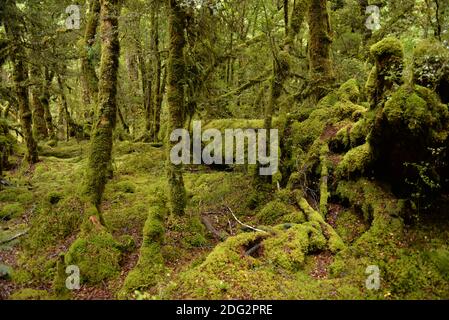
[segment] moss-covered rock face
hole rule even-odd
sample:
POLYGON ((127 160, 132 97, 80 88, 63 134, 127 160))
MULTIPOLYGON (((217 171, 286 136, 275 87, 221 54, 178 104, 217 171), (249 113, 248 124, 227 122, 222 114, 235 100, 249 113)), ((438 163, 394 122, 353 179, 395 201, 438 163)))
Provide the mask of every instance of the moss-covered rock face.
POLYGON ((378 110, 372 131, 369 137, 369 142, 372 147, 375 161, 375 167, 376 175, 389 180, 397 190, 410 191, 410 186, 408 182, 426 179, 423 175, 437 184, 442 185, 447 183, 447 170, 438 165, 440 158, 444 159, 444 152, 439 152, 447 141, 449 132, 448 119, 449 113, 446 105, 441 103, 435 93, 424 87, 408 85, 403 85, 388 99, 382 110, 378 110), (432 172, 423 172, 416 166, 432 167, 432 172))
POLYGON ((111 278, 117 275, 120 269, 119 263, 121 255, 119 248, 118 250, 119 245, 113 238, 111 234, 105 231, 101 231, 96 233, 93 232, 86 235, 81 235, 70 247, 65 257, 65 261, 66 265, 77 265, 80 270, 80 276, 82 281, 94 284, 98 283, 105 279, 111 278))
POLYGON ((449 52, 440 42, 436 41, 422 40, 424 41, 419 42, 414 51, 413 56, 413 82, 417 84, 436 91, 440 97, 443 103, 449 103, 449 52))

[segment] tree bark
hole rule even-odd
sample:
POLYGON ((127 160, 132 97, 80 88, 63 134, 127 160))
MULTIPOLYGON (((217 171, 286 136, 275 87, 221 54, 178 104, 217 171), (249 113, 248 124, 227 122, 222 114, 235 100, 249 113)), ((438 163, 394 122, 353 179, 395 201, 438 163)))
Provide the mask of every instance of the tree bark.
POLYGON ((310 4, 308 11, 309 37, 309 50, 310 94, 311 102, 315 104, 330 91, 331 87, 335 80, 330 53, 331 44, 332 42, 329 16, 327 8, 327 0, 313 0, 310 4))
POLYGON ((163 92, 162 85, 161 87, 162 69, 161 58, 159 50, 159 4, 155 3, 154 13, 152 26, 153 30, 152 43, 152 47, 154 63, 154 78, 153 109, 154 113, 153 118, 154 118, 152 131, 153 135, 152 139, 155 143, 158 139, 158 135, 160 128, 160 115, 162 106, 163 92))
POLYGON ((43 93, 41 74, 40 68, 35 66, 31 68, 30 77, 33 77, 36 84, 31 87, 31 99, 32 111, 33 127, 35 135, 38 139, 44 139, 48 137, 48 132, 45 120, 45 110, 42 101, 41 96, 43 93))
POLYGON ((84 103, 88 104, 96 101, 98 93, 98 78, 95 71, 95 67, 91 57, 96 34, 97 30, 100 11, 100 0, 91 0, 89 8, 89 13, 84 36, 84 40, 81 59, 81 66, 83 86, 83 97, 84 103))
POLYGON ((185 26, 184 14, 177 0, 168 0, 169 8, 169 38, 170 36, 168 66, 167 70, 168 74, 167 98, 169 111, 168 132, 167 138, 168 142, 167 172, 169 185, 169 199, 172 213, 178 215, 183 215, 186 204, 186 193, 183 180, 182 169, 182 165, 176 165, 170 162, 170 150, 177 143, 169 141, 169 137, 171 132, 176 129, 183 128, 184 120, 183 94, 184 74, 184 68, 185 70, 183 51, 185 44, 184 30, 185 26))
POLYGON ((48 131, 48 136, 51 140, 56 138, 53 122, 52 115, 50 109, 50 86, 53 78, 53 74, 46 66, 44 69, 44 82, 42 90, 41 101, 41 103, 44 109, 44 112, 46 127, 48 131))
POLYGON ((107 180, 112 174, 111 156, 113 143, 113 131, 116 125, 117 107, 116 97, 117 91, 117 77, 119 62, 119 57, 120 47, 118 35, 119 0, 101 0, 101 9, 100 28, 102 47, 102 53, 100 67, 99 92, 98 98, 99 106, 98 120, 91 138, 91 145, 86 176, 85 192, 90 198, 90 200, 97 210, 96 214, 99 216, 101 222, 104 222, 100 213, 99 207, 107 180))

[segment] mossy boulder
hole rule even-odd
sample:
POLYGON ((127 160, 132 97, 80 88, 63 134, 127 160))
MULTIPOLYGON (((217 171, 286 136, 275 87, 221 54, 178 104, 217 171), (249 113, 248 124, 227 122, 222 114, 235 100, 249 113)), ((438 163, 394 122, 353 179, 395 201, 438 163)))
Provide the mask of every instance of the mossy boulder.
POLYGON ((80 276, 82 281, 88 283, 95 284, 99 283, 103 280, 115 277, 119 274, 120 268, 119 264, 121 256, 120 250, 118 249, 119 245, 113 238, 111 234, 105 231, 100 231, 98 232, 92 232, 86 235, 82 235, 72 243, 65 257, 65 261, 66 265, 77 265, 80 270, 80 276))

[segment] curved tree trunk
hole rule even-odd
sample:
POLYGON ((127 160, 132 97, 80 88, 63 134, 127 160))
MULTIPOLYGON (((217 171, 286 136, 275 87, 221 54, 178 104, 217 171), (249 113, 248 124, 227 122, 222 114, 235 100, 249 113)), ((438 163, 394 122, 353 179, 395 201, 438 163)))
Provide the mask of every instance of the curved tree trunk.
POLYGON ((111 157, 113 142, 113 131, 116 123, 117 107, 116 99, 117 89, 117 77, 119 62, 119 54, 120 48, 118 34, 119 0, 101 0, 101 9, 100 28, 102 43, 102 52, 100 68, 99 91, 98 99, 99 105, 99 116, 93 133, 91 139, 91 146, 86 175, 85 193, 90 197, 90 201, 96 206, 100 221, 103 222, 100 214, 98 208, 101 201, 107 179, 111 176, 112 168, 111 161, 111 157))
POLYGON ((167 138, 168 142, 167 172, 169 184, 169 197, 172 213, 179 215, 184 213, 186 202, 186 194, 183 180, 182 169, 182 165, 175 165, 171 163, 169 154, 171 149, 176 143, 170 141, 169 136, 172 131, 179 128, 183 128, 184 121, 183 94, 184 64, 183 49, 185 45, 184 28, 184 15, 177 0, 168 0, 169 4, 169 38, 170 36, 169 50, 168 69, 167 98, 169 111, 168 134, 167 138))

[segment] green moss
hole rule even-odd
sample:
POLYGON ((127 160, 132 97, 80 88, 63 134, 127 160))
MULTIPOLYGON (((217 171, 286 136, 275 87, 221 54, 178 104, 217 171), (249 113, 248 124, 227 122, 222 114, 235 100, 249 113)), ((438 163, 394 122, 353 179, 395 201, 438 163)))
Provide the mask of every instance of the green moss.
POLYGON ((261 209, 257 215, 261 223, 269 225, 272 225, 279 222, 281 218, 287 214, 293 212, 291 211, 295 210, 279 200, 275 200, 268 203, 261 209))
POLYGON ((440 273, 442 277, 449 281, 449 251, 444 249, 438 249, 431 251, 428 253, 428 257, 434 264, 440 273))
POLYGON ((139 254, 139 259, 133 270, 128 274, 122 287, 117 296, 122 299, 127 298, 136 290, 138 290, 154 286, 160 279, 165 269, 161 247, 163 243, 165 230, 164 225, 164 220, 168 213, 168 211, 165 207, 164 203, 159 201, 150 207, 143 231, 143 239, 139 254))
POLYGON ((119 274, 120 267, 119 264, 121 254, 116 242, 113 238, 111 234, 105 231, 101 231, 96 233, 90 233, 86 235, 82 235, 72 243, 65 257, 65 261, 66 265, 77 265, 80 270, 80 275, 83 282, 95 284, 99 283, 103 280, 115 277, 119 274))
POLYGON ((330 194, 328 190, 328 181, 329 175, 327 155, 329 152, 329 148, 327 144, 324 144, 321 150, 320 155, 321 170, 320 179, 320 206, 319 204, 321 215, 326 216, 327 214, 327 205, 330 194))
POLYGON ((207 243, 205 236, 206 231, 204 225, 202 224, 198 215, 194 215, 189 218, 185 236, 183 239, 183 243, 188 247, 201 247, 206 245, 207 243))
POLYGON ((346 102, 337 102, 334 107, 333 112, 333 113, 338 120, 349 119, 353 120, 354 121, 358 120, 363 114, 366 110, 364 107, 355 104, 349 101, 344 101, 346 102))
POLYGON ((393 37, 389 37, 385 38, 379 42, 371 46, 370 51, 371 55, 377 59, 377 60, 385 58, 387 56, 403 57, 404 53, 403 47, 401 42, 395 38, 393 37))
POLYGON ((21 284, 26 284, 32 281, 33 278, 32 274, 28 271, 26 270, 20 269, 18 270, 14 270, 11 276, 14 283, 21 284))
POLYGON ((10 204, 7 204, 2 207, 0 211, 0 220, 3 219, 9 219, 21 216, 24 212, 25 210, 23 206, 19 203, 14 203, 10 204))
POLYGON ((277 235, 274 237, 270 237, 263 242, 264 248, 264 255, 268 261, 285 269, 294 272, 299 270, 303 266, 306 254, 318 250, 324 249, 326 245, 326 240, 323 235, 319 224, 312 222, 308 222, 298 225, 294 225, 286 231, 277 230, 277 235))
POLYGON ((36 211, 36 214, 32 216, 30 223, 31 227, 27 237, 24 240, 23 244, 26 251, 34 255, 38 252, 43 250, 78 231, 84 216, 84 204, 79 198, 71 196, 53 205, 45 201, 36 211))
POLYGON ((322 215, 318 212, 314 210, 302 196, 301 196, 299 192, 297 194, 297 200, 298 204, 301 209, 305 213, 307 221, 314 223, 320 226, 322 232, 326 235, 327 245, 330 251, 335 253, 346 248, 344 243, 340 237, 330 225, 326 223, 322 215))
POLYGON ((54 300, 51 296, 47 291, 43 290, 38 290, 29 288, 25 288, 18 291, 12 294, 10 297, 11 300, 54 300))
POLYGON ((428 89, 421 87, 414 88, 407 86, 402 86, 391 98, 385 105, 383 112, 391 126, 405 125, 409 129, 412 134, 419 134, 433 128, 437 129, 442 127, 442 121, 448 117, 448 112, 447 107, 431 98, 432 94, 428 89))
POLYGON ((349 142, 351 147, 354 148, 356 147, 364 144, 369 133, 370 127, 370 123, 368 119, 366 118, 362 118, 362 119, 358 121, 351 127, 349 135, 349 142))
POLYGON ((363 174, 367 173, 370 167, 373 160, 371 146, 367 143, 350 150, 348 153, 346 153, 342 160, 338 165, 336 171, 336 175, 343 178, 346 177, 352 177, 363 174))
POLYGON ((136 187, 132 182, 128 181, 121 181, 114 184, 114 189, 121 192, 128 193, 135 193, 136 189, 136 187))
POLYGON ((357 103, 359 99, 360 93, 359 87, 356 79, 351 79, 349 80, 343 84, 342 84, 338 90, 338 94, 342 99, 352 101, 350 102, 357 103))

